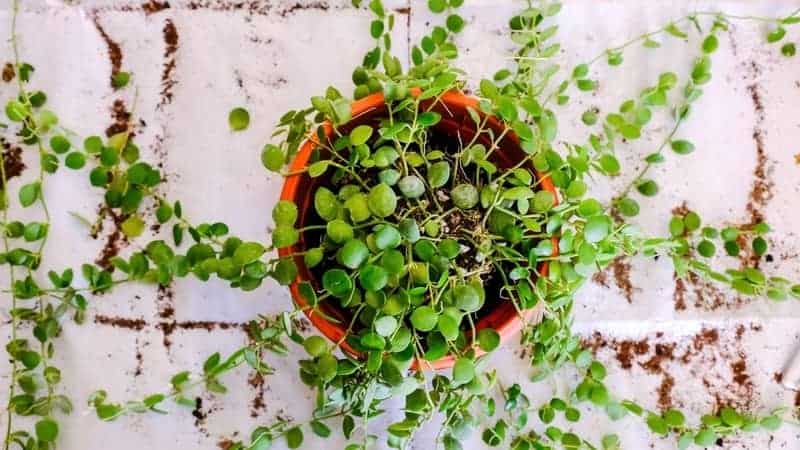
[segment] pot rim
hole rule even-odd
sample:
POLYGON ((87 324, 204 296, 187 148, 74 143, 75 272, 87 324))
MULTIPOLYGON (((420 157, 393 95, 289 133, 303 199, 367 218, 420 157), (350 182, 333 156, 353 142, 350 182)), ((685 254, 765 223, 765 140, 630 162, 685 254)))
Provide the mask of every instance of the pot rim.
MULTIPOLYGON (((496 308, 477 321, 475 329, 492 328, 500 334, 501 344, 505 343, 522 329, 523 321, 539 320, 543 309, 543 302, 539 301, 537 305, 522 312, 522 318, 518 312, 509 317, 499 317, 500 309, 496 308)), ((290 175, 285 178, 280 199, 297 203, 303 191, 301 187, 304 171, 316 146, 316 137, 312 135, 303 144, 289 167, 290 175)), ((320 314, 315 314, 313 310, 305 309, 305 314, 318 331, 352 357, 360 358, 364 355, 346 342, 346 325, 333 323, 320 314)), ((298 290, 300 283, 314 278, 304 263, 302 257, 294 256, 298 269, 298 275, 289 287, 293 301, 299 307, 303 308, 309 306, 298 290)), ((354 101, 351 105, 351 120, 378 108, 384 107, 384 95, 378 92, 354 101)), ((448 91, 441 95, 438 101, 448 107, 464 109, 471 108, 478 109, 479 99, 454 91, 448 91)), ((411 370, 424 369, 440 369, 452 367, 455 362, 455 356, 449 353, 442 358, 432 361, 413 359, 411 366, 411 370)), ((558 203, 557 191, 549 175, 543 175, 534 169, 534 175, 540 182, 541 189, 551 192, 558 203)), ((278 253, 281 258, 306 250, 302 240, 294 245, 278 249, 278 253)), ((487 122, 491 127, 500 129, 506 126, 494 116, 489 116, 487 122)), ((329 122, 322 123, 324 133, 329 137, 334 131, 329 122)), ((519 141, 515 133, 511 130, 505 135, 517 145, 519 141)), ((548 271, 548 263, 543 261, 540 265, 540 273, 546 275, 548 271)), ((422 91, 418 88, 411 88, 411 95, 418 96, 422 91)), ((475 345, 476 356, 482 356, 485 352, 475 345)), ((557 252, 557 240, 553 237, 554 252, 557 252)), ((305 207, 310 207, 310 202, 306 201, 305 207)))

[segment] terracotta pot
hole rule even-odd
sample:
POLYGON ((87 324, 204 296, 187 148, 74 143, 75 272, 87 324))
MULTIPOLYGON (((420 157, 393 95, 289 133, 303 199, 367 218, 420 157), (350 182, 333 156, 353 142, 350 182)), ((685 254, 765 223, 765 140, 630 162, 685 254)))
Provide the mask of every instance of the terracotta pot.
MULTIPOLYGON (((313 217, 313 198, 317 186, 324 182, 321 178, 312 178, 306 173, 300 173, 308 164, 315 146, 313 140, 307 140, 301 148, 289 168, 290 173, 297 173, 286 178, 280 199, 293 201, 299 208, 298 227, 304 227, 313 217)), ((478 100, 457 92, 443 94, 431 110, 441 113, 442 120, 434 126, 435 131, 455 138, 459 133, 463 141, 468 142, 475 134, 474 124, 467 111, 468 106, 478 111, 478 100)), ((501 335, 501 342, 505 343, 518 333, 523 325, 523 321, 512 302, 501 302, 488 314, 478 319, 475 329, 493 328, 501 335)), ((362 357, 361 353, 349 345, 344 339, 348 322, 342 310, 335 304, 324 302, 322 309, 328 315, 340 319, 341 323, 334 323, 310 310, 305 310, 309 320, 321 333, 333 342, 341 342, 342 350, 355 357, 362 357)), ((352 121, 340 128, 345 132, 361 124, 375 125, 387 113, 382 93, 375 93, 352 103, 352 121)), ((501 167, 511 167, 526 155, 521 149, 516 135, 510 130, 500 143, 494 162, 501 167)), ((314 281, 314 277, 304 264, 302 256, 294 256, 299 271, 297 280, 289 286, 295 304, 301 307, 308 305, 297 289, 301 281, 314 281)), ((438 369, 451 367, 456 359, 451 354, 435 361, 414 361, 411 369, 425 368, 438 369)), ((279 249, 279 255, 283 257, 306 250, 303 236, 294 246, 279 249)), ((524 321, 541 321, 542 302, 538 306, 524 312, 524 321)), ((555 188, 550 178, 536 173, 537 178, 541 179, 541 187, 557 196, 555 188)), ((488 127, 493 128, 495 136, 499 136, 504 129, 504 125, 496 118, 490 117, 487 122, 488 127)), ((326 135, 331 136, 333 130, 329 124, 324 124, 326 135)), ((547 263, 542 263, 539 268, 541 273, 547 274, 547 263)), ((423 108, 431 107, 432 99, 421 102, 423 108)), ((482 137, 478 141, 489 147, 488 138, 482 137)), ((419 95, 419 89, 413 89, 411 95, 419 95)), ((482 350, 475 348, 480 355, 482 350)))

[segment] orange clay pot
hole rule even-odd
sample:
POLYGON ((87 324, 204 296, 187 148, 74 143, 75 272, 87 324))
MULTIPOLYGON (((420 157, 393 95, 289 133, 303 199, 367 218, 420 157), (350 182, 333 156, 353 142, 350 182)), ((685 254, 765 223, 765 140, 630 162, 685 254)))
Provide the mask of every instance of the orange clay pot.
MULTIPOLYGON (((298 207, 299 214, 297 227, 306 226, 313 217, 313 198, 317 187, 324 182, 323 177, 313 178, 303 171, 306 167, 316 146, 313 137, 304 143, 289 168, 291 175, 286 178, 280 199, 294 202, 298 207)), ((433 127, 435 131, 456 139, 461 135, 462 142, 468 142, 475 135, 475 126, 467 110, 468 106, 478 111, 478 100, 458 92, 449 92, 442 95, 435 104, 433 99, 421 102, 421 109, 430 108, 442 115, 441 121, 433 127)), ((540 321, 543 304, 539 302, 538 306, 523 312, 522 318, 511 301, 501 303, 487 315, 478 318, 475 329, 493 328, 500 334, 502 343, 507 342, 521 330, 523 322, 540 321)), ((309 309, 305 310, 310 321, 325 336, 333 342, 340 342, 341 349, 355 358, 362 358, 362 354, 350 346, 344 339, 349 321, 341 308, 329 302, 321 304, 322 311, 342 322, 335 323, 309 309)), ((352 120, 340 128, 345 134, 358 125, 377 126, 380 119, 386 117, 386 107, 382 93, 375 93, 352 103, 352 120)), ((493 161, 500 167, 512 167, 527 155, 520 148, 518 137, 509 130, 493 154, 493 161)), ((300 294, 298 287, 301 282, 308 281, 317 286, 313 276, 305 265, 302 256, 294 256, 298 270, 298 277, 289 287, 295 303, 301 308, 308 304, 300 294)), ((451 354, 435 361, 412 361, 412 371, 420 368, 441 369, 452 367, 456 359, 451 354)), ((306 250, 303 235, 295 245, 277 250, 282 258, 306 250)), ((487 124, 493 131, 495 136, 500 136, 505 127, 496 117, 489 117, 487 124)), ((557 197, 555 188, 550 178, 537 173, 541 188, 550 191, 557 197)), ((546 275, 549 267, 545 262, 540 264, 539 272, 546 275)), ((331 137, 333 130, 328 123, 323 126, 327 136, 331 137)), ((483 136, 477 140, 489 148, 489 137, 483 136)), ((419 96, 420 89, 411 89, 411 95, 419 96)), ((479 355, 483 352, 476 346, 475 350, 479 355)), ((558 247, 554 237, 554 248, 558 247)))

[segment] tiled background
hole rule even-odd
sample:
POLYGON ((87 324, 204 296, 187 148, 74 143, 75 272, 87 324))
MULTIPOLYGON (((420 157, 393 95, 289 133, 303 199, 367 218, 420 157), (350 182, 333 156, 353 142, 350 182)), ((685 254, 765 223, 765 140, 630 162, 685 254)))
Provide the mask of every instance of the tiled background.
MULTIPOLYGON (((211 0, 156 2, 27 0, 19 19, 23 59, 37 67, 32 85, 49 93, 49 107, 60 114, 62 123, 84 136, 103 132, 124 112, 135 111, 137 140, 146 159, 160 165, 167 174, 166 196, 183 201, 186 215, 196 222, 224 219, 243 238, 264 239, 281 180, 260 168, 259 153, 280 113, 303 105, 330 84, 348 89, 351 70, 372 43, 368 36, 369 12, 352 9, 349 1, 211 0), (245 105, 253 117, 248 131, 231 135, 227 128, 227 111, 245 105), (114 66, 134 74, 130 87, 112 91, 108 80, 114 66)), ((181 280, 166 289, 130 285, 93 299, 87 325, 67 325, 57 347, 65 387, 76 403, 76 411, 63 422, 61 450, 217 449, 234 436, 279 416, 306 419, 314 395, 296 379, 297 350, 287 359, 272 359, 279 373, 259 380, 242 369, 226 377, 231 393, 220 397, 202 395, 202 407, 193 413, 173 406, 169 416, 145 415, 103 425, 83 402, 94 389, 106 388, 113 399, 132 398, 166 388, 169 377, 182 369, 197 369, 212 351, 230 352, 246 340, 238 325, 259 313, 280 312, 290 304, 286 291, 270 283, 251 293, 234 292, 218 281, 181 280)), ((675 405, 696 416, 725 403, 756 411, 800 402, 800 396, 779 386, 775 378, 800 342, 800 304, 749 300, 701 283, 675 281, 668 260, 619 261, 582 291, 576 306, 576 328, 609 366, 609 383, 620 397, 634 398, 650 407, 675 405)), ((651 173, 662 186, 661 195, 641 202, 645 213, 636 220, 646 231, 663 234, 672 209, 685 204, 714 224, 744 224, 762 215, 773 227, 769 262, 762 263, 763 270, 800 280, 798 191, 800 176, 800 57, 788 60, 762 42, 765 28, 757 23, 736 23, 714 57, 714 79, 679 135, 695 142, 698 150, 685 158, 674 155, 651 173)), ((563 64, 570 66, 693 9, 764 15, 782 14, 797 7, 796 1, 710 3, 570 0, 559 17, 563 64)), ((62 268, 97 259, 105 248, 118 247, 123 254, 138 247, 147 237, 128 243, 114 237, 110 220, 95 240, 70 211, 93 219, 101 202, 100 192, 89 187, 86 173, 63 170, 48 180, 45 191, 54 221, 45 267, 62 268)), ((685 78, 699 45, 696 34, 689 44, 668 38, 660 50, 631 49, 623 65, 612 70, 598 64, 599 90, 591 95, 576 93, 573 102, 559 111, 563 139, 586 139, 579 114, 591 106, 607 112, 670 69, 685 78)), ((509 63, 505 23, 522 1, 467 0, 463 13, 469 24, 460 38, 462 64, 474 82, 509 63)), ((630 418, 613 423, 593 410, 574 429, 598 440, 603 432, 619 432, 625 449, 674 448, 673 441, 651 438, 642 423, 630 418)), ((530 372, 520 347, 512 345, 492 357, 504 385, 519 381, 534 399, 565 390, 575 381, 571 372, 535 386, 526 381, 530 372)), ((393 39, 398 56, 442 17, 430 15, 423 0, 387 2, 399 19, 393 39)), ((725 439, 721 447, 741 449, 800 449, 799 430, 787 427, 775 433, 725 439)), ((670 127, 665 117, 656 117, 644 139, 619 148, 628 175, 658 144, 670 127)), ((339 437, 324 441, 308 436, 304 448, 341 448, 339 437)), ((10 0, 0 4, 0 35, 8 36, 10 0)), ((428 427, 413 448, 431 449, 436 427, 428 427)), ((7 296, 0 305, 0 335, 7 336, 7 296)), ((628 180, 624 176, 596 187, 604 195, 628 180)), ((0 362, 0 398, 6 398, 7 362, 0 362)), ((0 63, 11 59, 10 45, 0 45, 0 63)), ((13 95, 13 84, 1 83, 2 99, 13 95)), ((36 168, 35 155, 25 154, 27 169, 36 168)), ((14 212, 15 216, 33 219, 34 211, 14 212)), ((483 448, 477 433, 468 448, 483 448)), ((738 260, 720 259, 719 264, 738 265, 738 260)), ((14 190, 26 175, 9 183, 14 190)), ((383 420, 398 419, 396 410, 383 420)))

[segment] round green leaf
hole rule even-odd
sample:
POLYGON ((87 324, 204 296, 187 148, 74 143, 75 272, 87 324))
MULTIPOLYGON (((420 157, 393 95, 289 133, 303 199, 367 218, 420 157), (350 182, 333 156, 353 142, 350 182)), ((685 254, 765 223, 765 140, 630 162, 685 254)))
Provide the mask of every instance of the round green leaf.
POLYGON ((80 169, 85 166, 86 159, 84 155, 80 152, 74 151, 75 152, 70 152, 67 156, 65 160, 65 164, 68 168, 76 170, 80 169))
POLYGON ((371 217, 371 212, 369 207, 367 195, 363 193, 359 192, 351 195, 345 202, 344 206, 349 211, 351 220, 356 223, 363 222, 371 217))
POLYGON ((484 328, 478 332, 477 337, 479 347, 486 352, 490 352, 494 350, 499 346, 500 342, 500 337, 499 333, 495 330, 490 328, 484 328))
POLYGON ((437 328, 441 334, 445 337, 446 340, 451 341, 456 340, 459 334, 459 320, 451 315, 444 314, 440 315, 437 324, 437 328))
POLYGON ((451 194, 453 202, 459 209, 471 209, 479 202, 479 194, 476 188, 470 184, 462 183, 453 188, 451 194))
POLYGON ((249 112, 243 108, 237 107, 230 111, 228 119, 229 124, 231 131, 240 131, 246 129, 249 125, 250 119, 249 112))
POLYGON ((466 284, 461 284, 452 289, 452 295, 455 306, 466 312, 473 312, 478 310, 482 305, 481 297, 477 289, 473 286, 466 284))
POLYGON ((372 127, 365 125, 359 125, 351 131, 349 136, 351 145, 355 146, 364 144, 368 141, 371 136, 373 132, 372 127))
POLYGON ((418 198, 424 194, 425 190, 424 184, 417 176, 413 175, 409 175, 399 180, 397 184, 398 188, 405 197, 410 198, 418 198))
POLYGON ((291 449, 295 449, 300 448, 303 442, 304 438, 303 432, 300 427, 295 426, 288 430, 286 433, 287 446, 291 449))
POLYGON ((440 161, 430 165, 427 171, 427 178, 431 188, 436 189, 445 185, 449 180, 451 171, 449 162, 440 161))
POLYGON ((691 142, 684 140, 675 140, 671 142, 671 148, 675 153, 683 155, 688 154, 694 151, 695 147, 691 142))
POLYGON ((463 384, 467 383, 472 380, 475 376, 475 369, 473 361, 467 358, 459 358, 455 363, 453 367, 453 381, 459 384, 463 384))
POLYGON ((350 239, 343 245, 338 254, 340 262, 346 267, 353 269, 357 269, 367 258, 369 254, 369 250, 366 244, 362 240, 356 239, 350 239))
POLYGON ((349 295, 353 288, 352 281, 344 270, 338 269, 330 269, 323 274, 322 283, 325 290, 335 297, 342 298, 349 295))
POLYGON ((298 216, 298 209, 294 202, 286 200, 280 200, 275 206, 272 211, 272 217, 276 225, 286 225, 293 226, 298 216))
POLYGON ((359 272, 359 282, 364 289, 368 291, 379 291, 388 283, 388 274, 384 268, 376 265, 367 265, 359 272))
POLYGON ((402 272, 405 265, 405 261, 403 253, 397 250, 391 249, 386 249, 382 255, 380 265, 385 269, 391 274, 398 274, 402 272))
POLYGON ((58 436, 59 432, 59 428, 58 423, 53 420, 49 418, 45 418, 35 423, 35 428, 36 436, 39 441, 46 442, 55 442, 58 436))
POLYGON ((646 180, 641 182, 636 186, 638 191, 645 196, 655 196, 659 190, 658 185, 655 181, 651 180, 646 180))
POLYGON ((397 206, 397 197, 391 187, 383 183, 380 183, 371 189, 368 196, 368 204, 369 208, 375 216, 383 218, 393 214, 397 206))
POLYGON ((375 331, 380 335, 385 337, 389 337, 394 333, 398 326, 398 322, 396 318, 390 315, 379 317, 374 323, 375 331))
POLYGON ((603 240, 609 233, 609 222, 606 216, 599 215, 601 216, 594 216, 587 219, 584 229, 584 237, 588 243, 595 243, 603 240))
POLYGON ((340 219, 336 219, 329 222, 326 226, 326 234, 333 242, 342 243, 353 237, 353 227, 346 222, 340 219))
POLYGON ((310 336, 303 341, 303 346, 306 351, 309 355, 313 357, 317 357, 329 352, 328 346, 324 338, 317 336, 310 336))
POLYGON ((54 135, 50 140, 50 145, 52 149, 55 153, 62 154, 70 150, 71 144, 67 138, 63 136, 59 135, 54 135))
POLYGON ((385 339, 381 336, 379 334, 370 332, 365 334, 360 338, 360 342, 362 346, 368 349, 375 350, 383 350, 385 346, 385 339))
POLYGON ((263 149, 261 155, 261 160, 264 167, 270 171, 277 172, 282 168, 285 162, 285 156, 280 147, 268 143, 263 149))
POLYGON ((422 331, 430 331, 435 327, 438 321, 438 316, 431 306, 424 305, 419 307, 413 311, 410 317, 411 322, 415 329, 422 331))

